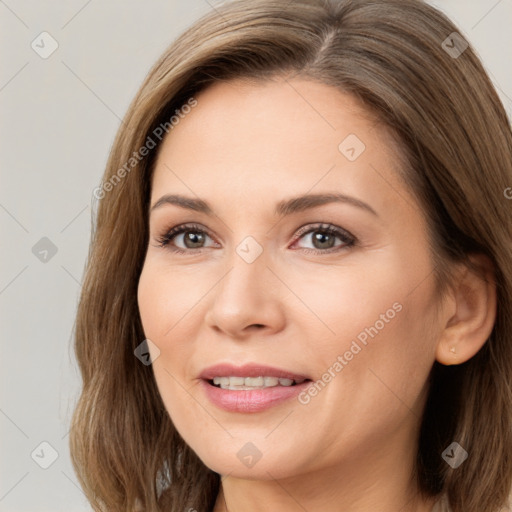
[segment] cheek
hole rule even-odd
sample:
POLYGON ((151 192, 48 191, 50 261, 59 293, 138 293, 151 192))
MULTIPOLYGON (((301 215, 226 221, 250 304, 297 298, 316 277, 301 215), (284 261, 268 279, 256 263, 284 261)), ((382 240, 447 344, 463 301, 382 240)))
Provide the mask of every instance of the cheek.
MULTIPOLYGON (((169 398, 174 401, 180 389, 180 384, 193 377, 189 365, 194 359, 194 354, 197 348, 198 329, 201 324, 197 315, 200 310, 198 303, 212 285, 208 279, 199 279, 191 274, 190 269, 178 270, 167 265, 159 264, 158 259, 149 257, 146 261, 139 279, 138 290, 138 305, 144 333, 159 349, 159 355, 153 364, 154 373, 161 391, 170 389, 169 398)), ((184 383, 186 388, 191 384, 184 383)))
POLYGON ((154 288, 159 284, 155 280, 150 270, 148 270, 147 264, 145 264, 139 279, 137 295, 138 307, 144 332, 147 337, 151 339, 151 335, 157 319, 158 315, 159 300, 160 292, 154 288))
POLYGON ((187 304, 197 301, 197 297, 192 297, 193 293, 189 291, 190 287, 181 287, 175 272, 172 277, 168 271, 146 262, 139 280, 138 291, 138 305, 145 337, 158 347, 158 357, 154 357, 152 352, 152 368, 165 405, 168 406, 168 400, 172 400, 179 388, 176 382, 184 380, 181 374, 186 368, 185 362, 190 360, 193 343, 186 343, 186 340, 192 340, 192 333, 186 331, 191 328, 193 324, 186 315, 192 307, 187 304), (170 389, 171 393, 165 396, 165 391, 170 389), (177 293, 177 290, 183 290, 183 293, 177 293))
POLYGON ((138 291, 138 305, 145 336, 153 342, 159 349, 159 355, 155 358, 152 352, 152 368, 158 389, 165 407, 171 419, 175 425, 188 424, 187 415, 191 413, 183 406, 190 402, 190 397, 185 390, 184 386, 179 384, 183 381, 183 376, 177 370, 183 371, 185 367, 184 362, 190 359, 191 344, 169 342, 175 338, 174 333, 180 331, 180 339, 184 340, 183 329, 186 325, 186 311, 191 309, 188 305, 194 298, 197 302, 197 296, 189 291, 189 287, 180 287, 179 273, 174 272, 172 278, 164 268, 160 268, 147 259, 139 280, 138 291), (175 292, 180 289, 180 293, 175 292))
POLYGON ((138 291, 138 304, 144 331, 147 337, 156 341, 166 339, 171 339, 174 331, 182 331, 192 324, 190 320, 190 314, 200 297, 206 293, 208 283, 203 284, 188 271, 181 272, 164 265, 159 264, 154 258, 149 257, 144 266, 139 280, 138 291))
MULTIPOLYGON (((351 341, 356 340, 363 346, 371 340, 388 336, 390 340, 390 349, 405 342, 404 335, 396 337, 398 327, 408 330, 423 324, 425 315, 430 306, 431 280, 424 278, 429 273, 419 266, 411 268, 404 259, 383 256, 374 257, 351 267, 341 268, 337 274, 332 270, 323 274, 317 273, 313 278, 296 281, 295 290, 298 296, 305 298, 310 310, 316 314, 316 329, 323 341, 314 344, 314 353, 322 352, 331 353, 350 349, 351 341), (395 336, 390 336, 393 331, 395 336)), ((304 315, 291 321, 303 322, 304 315)), ((313 330, 313 324, 309 330, 313 330)))
POLYGON ((316 280, 318 294, 310 284, 302 290, 313 310, 319 312, 319 316, 331 331, 323 334, 304 346, 304 357, 316 371, 315 378, 330 383, 319 394, 331 395, 331 400, 336 401, 334 395, 344 402, 350 401, 363 418, 373 410, 396 411, 403 408, 403 403, 414 404, 422 391, 434 360, 435 336, 434 325, 435 295, 433 275, 430 275, 428 254, 420 258, 416 258, 412 267, 410 256, 373 258, 373 262, 344 271, 338 280, 316 280))

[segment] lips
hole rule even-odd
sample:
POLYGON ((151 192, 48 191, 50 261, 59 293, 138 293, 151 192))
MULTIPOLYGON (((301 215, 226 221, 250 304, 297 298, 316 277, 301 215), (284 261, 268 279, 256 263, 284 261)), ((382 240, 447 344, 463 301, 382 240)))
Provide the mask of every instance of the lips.
POLYGON ((200 373, 201 389, 210 402, 219 408, 232 413, 252 413, 261 412, 289 401, 302 392, 311 384, 311 379, 307 376, 284 369, 253 363, 237 366, 227 363, 210 366, 200 373), (275 385, 267 387, 249 389, 245 388, 236 389, 217 387, 213 382, 214 377, 244 377, 255 378, 259 377, 279 379, 288 379, 295 382, 290 385, 275 385))
POLYGON ((256 363, 251 363, 241 366, 237 366, 227 363, 223 363, 209 367, 202 371, 198 378, 205 380, 212 381, 214 377, 261 377, 274 377, 284 379, 290 379, 295 381, 310 380, 310 377, 302 374, 298 374, 287 370, 256 363))

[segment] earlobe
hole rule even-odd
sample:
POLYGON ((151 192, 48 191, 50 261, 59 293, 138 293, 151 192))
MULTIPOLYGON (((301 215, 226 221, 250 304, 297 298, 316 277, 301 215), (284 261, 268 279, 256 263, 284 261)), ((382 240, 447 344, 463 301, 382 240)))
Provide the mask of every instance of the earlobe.
POLYGON ((448 319, 439 339, 436 349, 436 360, 443 365, 452 365, 461 364, 469 360, 481 349, 488 339, 492 331, 496 317, 497 301, 494 268, 490 259, 486 255, 479 254, 469 257, 479 272, 465 266, 453 285, 453 299, 455 303, 455 313, 448 319))

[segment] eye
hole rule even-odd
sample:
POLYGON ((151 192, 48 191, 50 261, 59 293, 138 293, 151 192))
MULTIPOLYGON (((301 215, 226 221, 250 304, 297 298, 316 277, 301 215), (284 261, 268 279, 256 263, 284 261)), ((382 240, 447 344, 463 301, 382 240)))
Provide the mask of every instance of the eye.
MULTIPOLYGON (((294 244, 302 238, 311 240, 313 247, 302 248, 307 252, 312 252, 316 254, 335 252, 355 245, 358 240, 344 229, 328 224, 321 224, 314 226, 309 225, 299 229, 294 244), (342 241, 336 245, 336 239, 342 241)), ((176 253, 182 253, 199 252, 208 246, 203 245, 207 238, 213 239, 208 231, 196 224, 189 224, 174 227, 166 232, 161 236, 157 238, 159 247, 165 247, 176 253), (184 246, 180 248, 177 244, 184 246)))
POLYGON ((166 232, 163 236, 158 237, 157 241, 160 247, 166 247, 177 253, 186 253, 192 250, 206 248, 200 245, 204 243, 206 238, 211 238, 207 231, 203 229, 197 224, 190 224, 188 225, 179 225, 166 232), (176 240, 177 242, 185 245, 183 249, 176 246, 176 240))
POLYGON ((305 247, 306 252, 312 251, 312 252, 317 254, 335 252, 355 245, 357 240, 353 235, 341 228, 328 224, 321 224, 313 227, 310 225, 300 229, 297 235, 297 240, 303 239, 309 239, 313 247, 305 247), (339 239, 341 243, 336 244, 334 240, 339 239))

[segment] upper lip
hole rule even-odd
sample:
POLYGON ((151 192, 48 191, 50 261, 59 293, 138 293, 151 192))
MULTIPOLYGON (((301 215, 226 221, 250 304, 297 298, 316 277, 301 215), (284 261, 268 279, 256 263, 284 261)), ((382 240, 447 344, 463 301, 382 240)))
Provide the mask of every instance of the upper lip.
POLYGON ((287 370, 256 363, 250 363, 238 366, 228 363, 221 363, 207 368, 202 371, 199 377, 206 380, 211 380, 215 377, 228 377, 232 376, 245 377, 256 377, 263 376, 292 379, 293 380, 309 380, 309 377, 291 372, 287 370))

